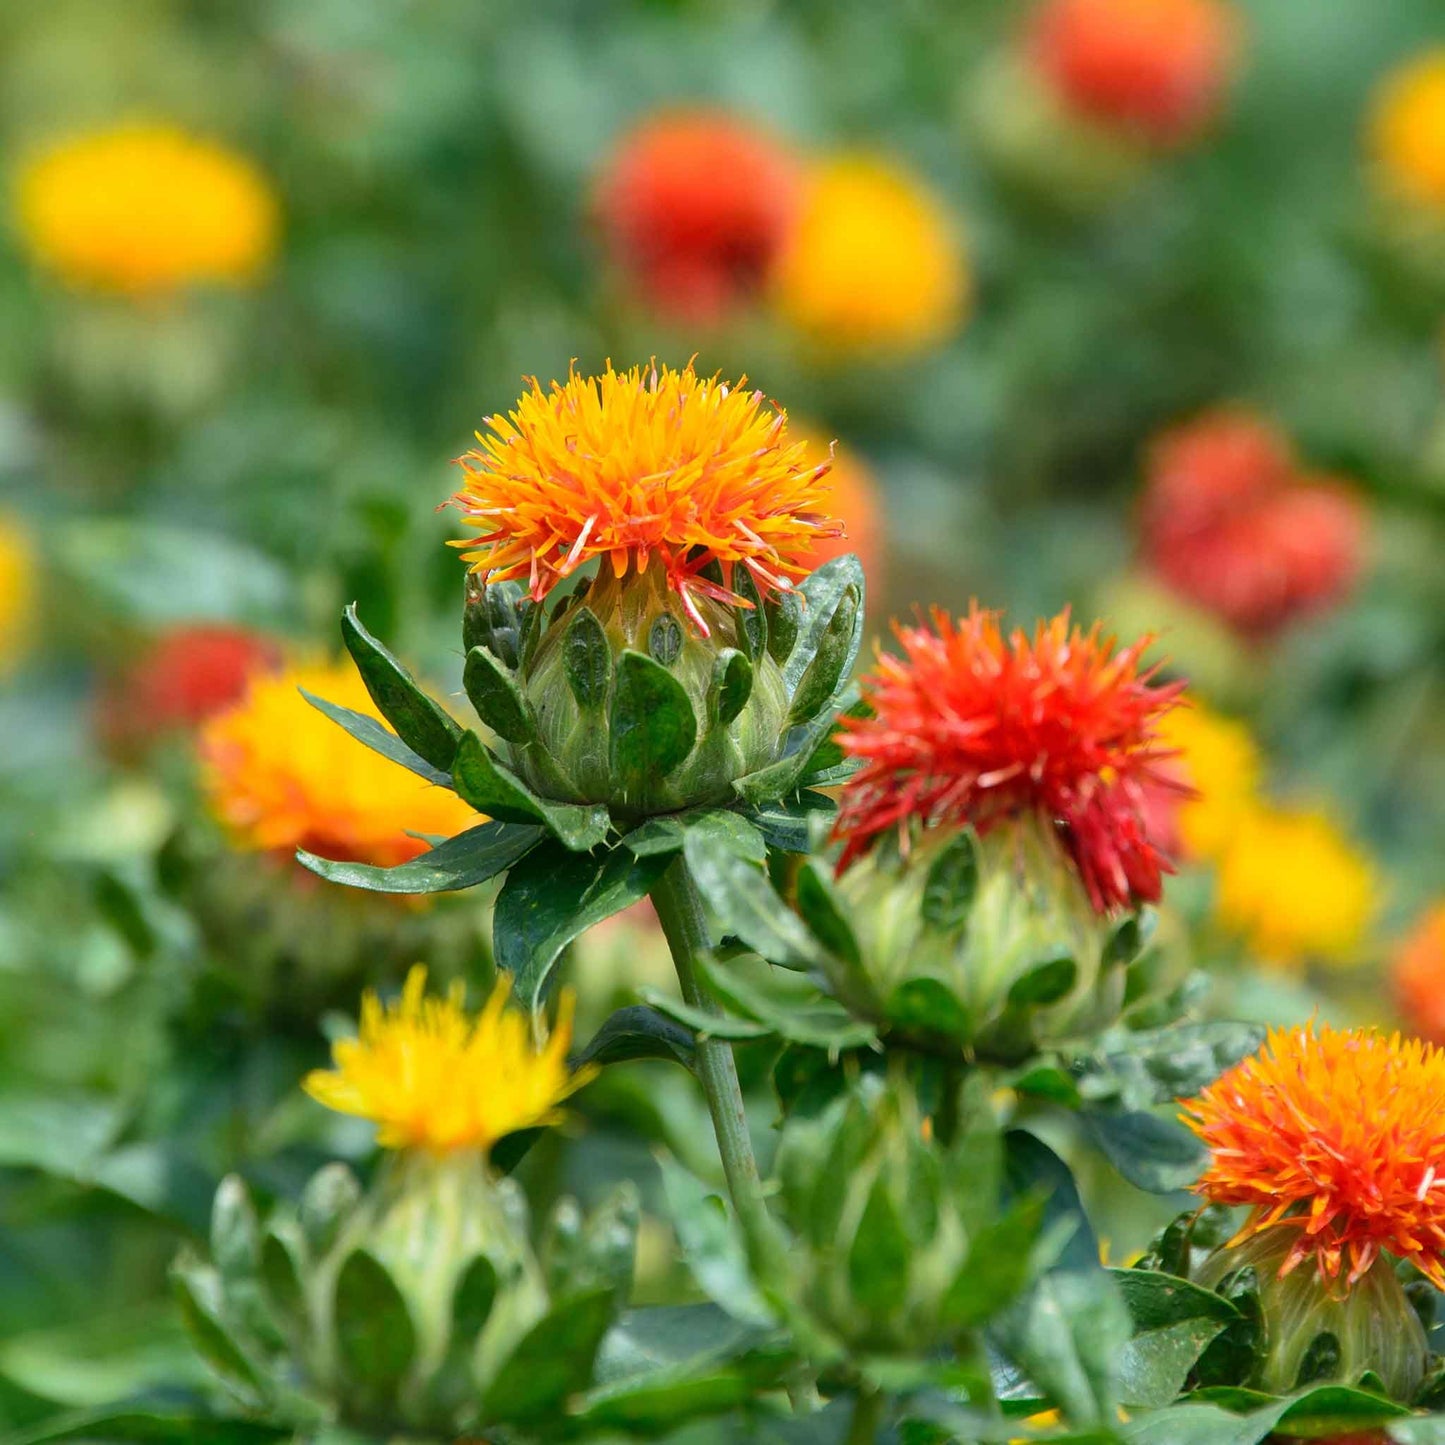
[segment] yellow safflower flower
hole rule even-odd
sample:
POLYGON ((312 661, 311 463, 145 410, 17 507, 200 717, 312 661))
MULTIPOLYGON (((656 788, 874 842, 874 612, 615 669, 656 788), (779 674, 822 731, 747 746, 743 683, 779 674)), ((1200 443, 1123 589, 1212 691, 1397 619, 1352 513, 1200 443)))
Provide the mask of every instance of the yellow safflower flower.
POLYGON ((360 743, 307 702, 300 690, 374 717, 377 713, 356 670, 349 664, 303 666, 253 677, 241 702, 209 719, 200 735, 203 789, 211 810, 242 850, 291 853, 300 848, 327 858, 389 867, 406 861, 426 850, 425 836, 448 836, 483 820, 451 791, 429 783, 360 743))
POLYGON ((1232 837, 1219 858, 1216 905, 1219 922, 1265 961, 1289 968, 1311 961, 1345 967, 1357 961, 1378 902, 1379 880, 1371 863, 1327 815, 1314 811, 1276 808, 1263 805, 1250 810, 1235 822, 1232 837))
POLYGON ((1388 74, 1376 93, 1368 123, 1368 146, 1382 183, 1389 190, 1410 201, 1445 210, 1445 46, 1424 51, 1388 74))
POLYGON ((1215 858, 1230 841, 1237 821, 1257 803, 1263 765, 1257 744, 1246 725, 1197 704, 1190 707, 1173 709, 1162 718, 1157 731, 1162 744, 1178 752, 1175 767, 1198 796, 1180 801, 1177 818, 1180 842, 1191 858, 1215 858))
POLYGON ((963 317, 969 286, 964 254, 952 220, 941 203, 916 177, 891 162, 869 156, 846 155, 819 166, 806 187, 801 214, 777 263, 774 279, 775 301, 783 318, 820 346, 851 351, 906 352, 923 348, 947 335, 963 317))
POLYGON ((278 203, 270 183, 246 157, 165 123, 131 123, 76 136, 34 156, 19 172, 16 199, 20 232, 34 259, 74 286, 134 296, 164 295, 196 282, 245 283, 255 278, 273 255, 278 227, 278 203))
POLYGON ((313 1070, 302 1083, 307 1093, 330 1109, 375 1121, 382 1147, 424 1149, 439 1154, 471 1149, 485 1152, 510 1132, 559 1122, 561 1101, 594 1076, 595 1067, 571 1072, 567 1063, 573 1003, 570 993, 564 993, 557 1023, 544 1043, 535 1043, 531 1020, 522 1010, 508 1006, 510 975, 501 974, 481 1015, 471 1016, 464 1007, 465 986, 458 980, 444 997, 426 997, 426 968, 417 964, 409 973, 401 997, 388 1007, 371 991, 363 997, 358 1037, 333 1044, 333 1070, 313 1070))
POLYGON ((16 519, 0 513, 0 677, 12 671, 28 648, 33 628, 36 600, 36 564, 33 544, 27 531, 16 519))

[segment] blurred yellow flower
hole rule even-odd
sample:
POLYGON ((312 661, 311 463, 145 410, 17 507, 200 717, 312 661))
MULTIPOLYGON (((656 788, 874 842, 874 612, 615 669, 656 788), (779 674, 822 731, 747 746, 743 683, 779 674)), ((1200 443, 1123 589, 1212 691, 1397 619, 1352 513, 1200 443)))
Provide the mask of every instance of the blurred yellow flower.
POLYGON ((1369 149, 1385 187, 1406 199, 1445 210, 1445 47, 1437 47, 1413 57, 1388 75, 1376 93, 1369 124, 1369 149))
POLYGON ((1216 858, 1231 840, 1236 824, 1256 803, 1262 770, 1261 757, 1253 736, 1244 724, 1197 705, 1174 709, 1163 717, 1158 728, 1161 743, 1179 753, 1173 764, 1198 796, 1180 801, 1177 815, 1178 837, 1189 857, 1216 858))
POLYGON ((33 626, 36 597, 36 564, 32 541, 24 527, 13 518, 0 513, 0 677, 10 672, 27 650, 33 626))
POLYGON ((595 1075, 595 1068, 570 1072, 566 1059, 571 1037, 572 997, 564 992, 559 1019, 543 1045, 535 1044, 531 1019, 520 1009, 508 1007, 510 976, 501 974, 481 1015, 469 1015, 464 1006, 464 985, 457 981, 445 997, 426 997, 426 967, 412 967, 399 1000, 385 1007, 373 991, 363 997, 358 1037, 333 1044, 334 1070, 313 1070, 302 1082, 306 1092, 329 1109, 370 1119, 378 1125, 378 1143, 387 1148, 423 1148, 439 1154, 467 1148, 485 1152, 510 1132, 559 1122, 559 1103, 595 1075))
POLYGON ((1372 864, 1326 815, 1317 812, 1258 806, 1235 820, 1232 836, 1218 860, 1217 911, 1220 924, 1243 940, 1261 960, 1290 968, 1311 961, 1345 967, 1357 961, 1377 903, 1379 882, 1372 864))
POLYGON ((242 849, 290 853, 299 847, 329 858, 389 867, 411 859, 428 847, 422 838, 410 835, 449 836, 482 819, 452 792, 430 784, 358 742, 308 703, 298 689, 375 717, 375 709, 356 670, 350 665, 308 666, 254 676, 242 701, 207 721, 200 735, 203 786, 210 809, 242 849))
POLYGON ((915 176, 887 161, 864 156, 843 156, 822 165, 809 180, 800 216, 777 264, 774 279, 775 299, 783 318, 819 345, 845 350, 902 352, 922 348, 946 335, 962 318, 969 286, 963 248, 943 204, 915 176))
POLYGON ((169 293, 196 281, 245 283, 260 273, 275 249, 279 207, 271 185, 247 158, 164 123, 137 123, 96 131, 61 142, 25 164, 18 178, 17 201, 20 230, 34 257, 72 285, 135 296, 169 293))

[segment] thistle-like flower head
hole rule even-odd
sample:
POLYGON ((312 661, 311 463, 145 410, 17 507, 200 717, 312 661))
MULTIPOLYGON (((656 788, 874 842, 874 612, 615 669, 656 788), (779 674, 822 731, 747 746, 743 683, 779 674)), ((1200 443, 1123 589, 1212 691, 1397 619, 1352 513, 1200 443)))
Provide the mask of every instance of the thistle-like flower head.
POLYGON ((884 656, 862 685, 872 716, 843 718, 842 747, 863 764, 844 792, 835 833, 844 840, 843 867, 882 833, 915 821, 925 826, 972 826, 981 834, 1008 817, 1034 813, 1056 828, 1098 912, 1158 899, 1168 862, 1148 834, 1149 789, 1183 788, 1163 765, 1171 753, 1157 736, 1158 721, 1178 701, 1182 683, 1155 685, 1153 669, 1140 667, 1150 637, 1118 651, 1097 624, 1087 632, 1071 625, 1067 612, 1039 625, 1032 639, 1019 630, 1005 638, 998 615, 975 607, 957 622, 935 608, 931 626, 897 627, 903 657, 884 656))
POLYGON ((708 632, 695 600, 700 596, 737 604, 736 569, 747 570, 763 598, 788 590, 807 570, 802 560, 816 540, 842 530, 827 514, 829 460, 810 461, 806 444, 789 438, 786 413, 767 404, 762 393, 697 375, 691 365, 616 371, 609 365, 597 378, 575 375, 545 391, 535 379, 508 417, 492 416, 478 448, 459 458, 466 480, 451 500, 478 535, 457 543, 473 571, 492 581, 521 578, 536 601, 589 561, 598 560, 619 578, 658 566, 699 632, 708 632), (714 562, 724 570, 722 584, 704 574, 714 562))
POLYGON ((467 1013, 463 985, 457 982, 445 997, 426 996, 426 969, 419 964, 410 971, 400 998, 388 1007, 372 992, 363 997, 358 1036, 333 1045, 333 1070, 315 1070, 303 1081, 307 1093, 330 1109, 375 1121, 380 1145, 388 1148, 427 1150, 441 1155, 467 1149, 485 1153, 501 1138, 520 1130, 559 1122, 561 1101, 592 1078, 591 1070, 570 1071, 566 1059, 571 1037, 572 998, 564 994, 559 1018, 544 1043, 536 1044, 531 1020, 522 1010, 509 1006, 510 978, 503 973, 479 1016, 467 1013))
POLYGON ((1369 1270, 1381 1251, 1413 1263, 1439 1288, 1445 1288, 1445 1116, 1439 1104, 1445 1093, 1445 1053, 1426 1043, 1371 1031, 1308 1027, 1271 1031, 1264 1048, 1226 1073, 1185 1107, 1184 1120, 1211 1150, 1212 1159, 1195 1190, 1213 1202, 1252 1208, 1240 1239, 1277 1225, 1299 1232, 1281 1267, 1282 1276, 1311 1259, 1323 1278, 1353 1284, 1369 1270))

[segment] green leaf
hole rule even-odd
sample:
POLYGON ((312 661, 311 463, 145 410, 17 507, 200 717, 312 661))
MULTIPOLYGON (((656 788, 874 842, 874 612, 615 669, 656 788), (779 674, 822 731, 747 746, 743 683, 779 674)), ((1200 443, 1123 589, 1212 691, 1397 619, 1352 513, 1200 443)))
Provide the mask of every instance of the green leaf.
POLYGON ((389 650, 360 624, 354 602, 344 610, 341 626, 343 639, 377 708, 405 744, 426 761, 441 770, 449 770, 461 730, 458 724, 423 690, 389 650))
POLYGON ((740 715, 752 693, 754 678, 752 665, 745 654, 735 649, 724 648, 718 654, 714 664, 709 696, 709 710, 715 726, 726 727, 740 715))
POLYGON ((824 794, 804 790, 784 799, 775 799, 744 808, 741 812, 761 833, 768 846, 783 852, 799 853, 808 852, 813 844, 813 830, 829 823, 836 812, 836 802, 824 794))
POLYGON ((387 1269, 367 1250, 358 1248, 348 1255, 341 1267, 335 1286, 333 1324, 341 1368, 356 1388, 379 1400, 393 1395, 409 1369, 416 1353, 416 1331, 405 1301, 387 1269))
POLYGON ((543 827, 490 822, 458 834, 409 862, 388 868, 329 860, 301 850, 295 855, 301 864, 331 882, 383 893, 426 894, 471 888, 506 871, 523 858, 546 836, 543 827))
POLYGON ((213 1206, 210 1234, 211 1257, 221 1275, 228 1278, 244 1276, 256 1270, 259 1254, 259 1228, 256 1213, 246 1186, 239 1176, 229 1175, 223 1179, 216 1192, 213 1206))
POLYGON ((985 1323, 1017 1297, 1029 1281, 1032 1268, 1032 1253, 1044 1219, 1044 1202, 1038 1196, 1021 1199, 971 1239, 965 1262, 951 1285, 942 1306, 944 1315, 955 1328, 972 1328, 985 1323))
POLYGON ((1005 1181, 1010 1198, 1036 1193, 1045 1199, 1044 1229, 1045 1233, 1066 1228, 1071 1232, 1058 1261, 1058 1268, 1080 1272, 1100 1268, 1098 1242, 1089 1223, 1073 1177, 1067 1165, 1040 1138, 1022 1129, 1010 1129, 1004 1135, 1005 1181))
POLYGON ((487 1323, 497 1294, 498 1280, 496 1268, 486 1255, 477 1255, 464 1270, 453 1292, 452 1307, 453 1348, 469 1349, 487 1323))
POLYGON ((615 1311, 615 1297, 612 1288, 599 1288, 559 1299, 545 1316, 525 1334, 502 1369, 488 1387, 481 1402, 484 1421, 532 1422, 561 1408, 567 1397, 584 1389, 589 1383, 597 1350, 615 1311))
POLYGON ((978 881, 977 854, 972 834, 962 830, 931 863, 925 882, 922 910, 925 921, 940 929, 951 931, 962 927, 967 921, 972 908, 978 881))
POLYGON ((851 646, 839 671, 839 679, 847 677, 862 639, 863 625, 863 600, 866 595, 866 585, 861 565, 856 555, 850 553, 829 560, 803 581, 798 590, 802 597, 801 622, 796 641, 783 667, 784 683, 790 698, 795 697, 803 677, 812 662, 831 625, 845 593, 852 589, 857 597, 852 623, 851 646))
POLYGON ((962 1040, 970 1038, 970 1014, 949 987, 940 980, 928 977, 906 979, 895 988, 884 1003, 884 1012, 889 1024, 903 1032, 962 1040))
POLYGON ((1057 957, 1037 964, 1017 979, 1009 990, 1008 1002, 1014 1006, 1045 1005, 1061 1000, 1073 987, 1077 978, 1077 965, 1071 957, 1057 957))
POLYGON ((1241 1316, 1234 1306, 1214 1292, 1172 1276, 1145 1270, 1111 1270, 1133 1320, 1135 1333, 1120 1355, 1121 1398, 1126 1405, 1160 1408, 1176 1399, 1196 1361, 1218 1334, 1241 1316))
POLYGON ((5 1445, 38 1445, 67 1440, 137 1442, 141 1445, 263 1445, 268 1442, 294 1438, 294 1429, 253 1420, 216 1417, 198 1407, 188 1410, 167 1406, 113 1406, 77 1411, 50 1418, 42 1424, 6 1436, 5 1445))
POLYGON ((450 772, 437 769, 416 753, 378 720, 368 715, 318 697, 303 688, 297 688, 307 702, 340 726, 354 738, 372 750, 436 785, 451 788, 450 772))
POLYGON ((666 854, 638 857, 620 846, 602 854, 573 853, 554 842, 537 848, 511 869, 496 902, 494 917, 494 955, 497 966, 514 974, 517 999, 527 1008, 537 1007, 546 995, 550 978, 563 949, 584 931, 645 897, 672 861, 666 854))
POLYGON ((84 1180, 114 1143, 125 1123, 124 1111, 116 1099, 101 1095, 66 1091, 45 1092, 12 1087, 0 1091, 0 1166, 35 1168, 67 1179, 84 1180))
POLYGON ((861 956, 858 943, 837 895, 830 868, 821 860, 814 858, 804 861, 797 878, 797 897, 799 911, 821 944, 839 958, 855 966, 861 966, 861 956))
POLYGON ((691 1069, 695 1056, 695 1043, 692 1031, 679 1025, 655 1009, 642 1005, 630 1005, 615 1011, 587 1044, 571 1061, 573 1069, 592 1064, 603 1065, 645 1058, 669 1059, 691 1069))
POLYGON ((733 568, 732 589, 745 605, 735 608, 741 637, 750 659, 759 659, 769 645, 769 616, 761 601, 754 578, 746 567, 738 566, 733 568))
POLYGON ((699 958, 694 965, 711 992, 734 1010, 767 1026, 769 1031, 788 1041, 825 1049, 834 1054, 878 1043, 873 1025, 853 1017, 842 1005, 822 992, 810 977, 777 969, 763 961, 752 966, 740 959, 719 966, 699 958))
POLYGON ((312 1254, 318 1258, 330 1251, 344 1223, 363 1197, 360 1183, 347 1165, 337 1162, 323 1166, 309 1179, 302 1193, 299 1209, 299 1220, 306 1244, 312 1254))
POLYGON ((827 624, 819 634, 814 656, 803 673, 792 696, 788 720, 791 725, 801 724, 831 710, 830 705, 846 682, 846 669, 850 667, 861 638, 861 589, 848 588, 843 591, 827 624))
POLYGON ((259 1272, 265 1293, 272 1306, 282 1319, 297 1325, 304 1317, 305 1307, 304 1289, 301 1278, 301 1242, 283 1220, 273 1220, 262 1243, 259 1272))
POLYGON ((1179 1122, 1142 1111, 1118 1112, 1087 1110, 1080 1113, 1092 1137, 1117 1171, 1132 1184, 1151 1193, 1166 1194, 1188 1187, 1197 1179, 1208 1157, 1199 1140, 1179 1122))
POLYGON ((907 1293, 912 1245, 891 1195, 889 1181, 881 1176, 874 1181, 848 1255, 847 1266, 851 1292, 864 1309, 879 1314, 897 1311, 907 1293))
POLYGON ((658 783, 690 756, 697 738, 697 721, 691 700, 681 684, 653 658, 625 649, 618 658, 610 718, 612 767, 627 798, 647 797, 658 783))
POLYGON ((662 666, 670 668, 682 650, 684 637, 683 630, 678 620, 671 612, 662 611, 653 621, 649 629, 647 646, 649 655, 662 666))
POLYGON ((605 705, 613 671, 611 651, 604 629, 595 614, 585 606, 580 606, 573 613, 563 640, 563 668, 568 684, 579 707, 586 711, 599 710, 605 705))
POLYGON ((559 803, 541 798, 508 769, 501 766, 475 733, 468 731, 462 736, 455 753, 453 779, 458 794, 473 807, 502 821, 517 823, 540 822, 568 848, 582 853, 595 847, 605 839, 611 826, 607 806, 559 803))
POLYGON ((774 596, 765 606, 764 611, 768 627, 767 651, 772 658, 780 667, 786 663, 796 643, 801 626, 803 609, 801 599, 795 591, 788 591, 774 596))
POLYGON ((530 707, 513 674, 491 651, 484 647, 474 647, 467 653, 463 677, 466 693, 481 720, 499 736, 508 741, 523 744, 535 736, 535 724, 530 707))
POLYGON ((674 854, 682 850, 684 839, 691 830, 707 835, 710 841, 760 865, 766 861, 766 844, 758 828, 735 810, 713 807, 701 807, 674 814, 652 817, 622 837, 622 844, 639 856, 664 853, 674 854))
POLYGON ((684 842, 684 856, 695 883, 726 933, 731 933, 770 962, 797 969, 823 965, 824 953, 803 922, 777 894, 762 869, 745 860, 708 833, 689 831, 684 842))
POLYGON ((643 985, 637 992, 655 1010, 687 1027, 697 1040, 712 1038, 733 1041, 746 1041, 766 1037, 774 1031, 769 1025, 749 1018, 740 1018, 689 1005, 672 995, 650 985, 643 985))
POLYGON ((171 1270, 171 1280, 183 1323, 197 1352, 212 1371, 250 1408, 262 1408, 268 1397, 267 1389, 256 1367, 232 1336, 222 1314, 220 1285, 214 1271, 184 1253, 171 1270))
POLYGON ((1265 1035, 1260 1025, 1222 1022, 1180 1023, 1149 1031, 1116 1030, 1105 1036, 1098 1051, 1080 1057, 1074 1064, 1081 1092, 1091 1099, 1117 1099, 1124 1108, 1137 1110, 1194 1096, 1240 1060, 1257 1050, 1265 1035))

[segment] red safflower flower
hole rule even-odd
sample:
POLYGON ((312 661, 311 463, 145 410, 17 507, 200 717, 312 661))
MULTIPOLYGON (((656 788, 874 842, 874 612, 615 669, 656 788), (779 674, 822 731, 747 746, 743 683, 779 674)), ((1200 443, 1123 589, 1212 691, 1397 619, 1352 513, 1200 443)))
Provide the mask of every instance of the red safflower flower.
POLYGON ((761 285, 797 213, 801 194, 801 167, 787 149, 769 134, 725 113, 702 110, 665 113, 649 118, 622 139, 603 171, 596 187, 594 209, 612 258, 629 281, 659 310, 690 322, 712 322, 761 285))
POLYGON ((130 668, 106 682, 96 706, 98 730, 107 748, 120 757, 135 754, 169 732, 187 732, 239 701, 253 675, 279 670, 284 659, 276 640, 234 625, 204 623, 177 627, 159 637, 130 668))
POLYGON ((1311 1026, 1270 1032, 1265 1047, 1233 1068, 1186 1105, 1183 1119, 1211 1151, 1211 1161, 1194 1190, 1215 1203, 1252 1206, 1251 1216, 1235 1242, 1273 1227, 1296 1229, 1299 1236, 1280 1269, 1281 1278, 1312 1257, 1322 1278, 1355 1282, 1371 1268, 1381 1251, 1411 1262, 1439 1288, 1445 1288, 1445 1111, 1445 1053, 1425 1042, 1365 1030, 1339 1031, 1311 1026))
POLYGON ((1247 637, 1262 638, 1307 615, 1327 609, 1348 593, 1363 567, 1366 518, 1363 507, 1346 482, 1330 477, 1301 475, 1295 467, 1287 441, 1275 427, 1246 413, 1229 410, 1205 415, 1164 436, 1151 451, 1141 518, 1144 553, 1151 567, 1167 585, 1247 637))
POLYGON ((1020 629, 1005 640, 996 614, 975 606, 957 623, 940 608, 931 612, 932 628, 895 626, 904 657, 882 657, 861 688, 873 715, 842 719, 841 747, 864 765, 845 787, 835 832, 845 843, 840 868, 862 854, 879 834, 917 819, 926 826, 972 826, 982 834, 1008 817, 1034 812, 1055 826, 1098 912, 1158 899, 1168 863, 1148 829, 1150 788, 1188 790, 1164 766, 1172 753, 1155 737, 1159 719, 1178 702, 1183 683, 1153 685, 1154 669, 1139 668, 1151 637, 1118 651, 1097 623, 1088 633, 1070 624, 1068 611, 1038 626, 1031 641, 1020 629))
POLYGON ((1069 110, 1088 120, 1128 131, 1153 145, 1168 146, 1184 143, 1204 130, 1218 112, 1237 45, 1239 23, 1234 12, 1218 0, 1046 0, 1034 14, 1027 38, 1029 58, 1069 110))

